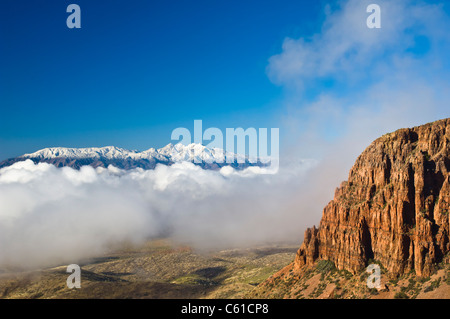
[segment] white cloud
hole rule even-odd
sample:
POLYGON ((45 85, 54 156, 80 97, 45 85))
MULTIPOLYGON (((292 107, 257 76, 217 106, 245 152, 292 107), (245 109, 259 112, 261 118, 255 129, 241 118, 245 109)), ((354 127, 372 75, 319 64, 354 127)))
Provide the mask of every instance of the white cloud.
POLYGON ((441 4, 428 4, 423 2, 403 0, 393 1, 380 0, 375 2, 381 6, 382 29, 369 29, 366 25, 367 14, 366 6, 374 1, 358 0, 348 0, 333 10, 328 6, 328 12, 320 33, 313 36, 296 39, 286 38, 281 53, 270 58, 267 72, 272 81, 287 88, 285 125, 283 130, 288 131, 285 144, 297 149, 296 153, 308 157, 338 156, 346 158, 347 168, 361 151, 375 138, 387 132, 448 117, 450 113, 448 106, 450 86, 448 55, 450 47, 450 38, 448 32, 450 21, 441 4), (421 45, 419 38, 430 44, 421 45))
POLYGON ((440 50, 444 41, 448 42, 449 37, 447 32, 442 32, 449 27, 448 16, 442 11, 442 6, 404 0, 393 1, 381 0, 375 2, 381 6, 381 13, 382 29, 369 29, 366 24, 366 20, 369 15, 366 11, 367 6, 374 1, 362 0, 342 1, 340 9, 328 13, 320 34, 309 37, 302 37, 298 39, 286 38, 281 53, 270 58, 267 70, 272 81, 298 90, 310 82, 314 86, 317 80, 332 79, 349 83, 367 80, 368 76, 372 81, 384 77, 388 73, 394 73, 391 67, 402 68, 398 63, 413 62, 414 56, 405 54, 408 49, 412 49, 415 44, 416 37, 422 35, 427 37, 431 44, 433 50, 440 50))
POLYGON ((138 243, 148 238, 166 233, 171 235, 174 239, 197 248, 205 249, 237 245, 242 246, 273 240, 299 240, 298 226, 292 227, 293 220, 301 224, 302 218, 293 210, 287 208, 301 183, 304 172, 313 164, 306 162, 295 169, 284 170, 278 175, 259 174, 258 170, 235 171, 229 168, 218 171, 204 170, 190 163, 178 163, 171 166, 158 165, 155 169, 145 171, 140 169, 125 171, 113 167, 96 169, 86 166, 77 171, 67 167, 59 168, 43 163, 36 165, 28 159, 0 170, 0 267, 33 267, 66 263, 77 263, 80 259, 94 256, 115 245, 128 241, 138 243))

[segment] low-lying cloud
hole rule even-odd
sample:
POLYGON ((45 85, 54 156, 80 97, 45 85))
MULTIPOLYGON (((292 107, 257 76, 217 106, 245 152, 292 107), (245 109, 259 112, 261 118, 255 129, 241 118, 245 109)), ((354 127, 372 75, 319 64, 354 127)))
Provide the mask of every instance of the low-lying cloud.
POLYGON ((314 162, 304 161, 294 168, 282 170, 277 175, 260 174, 259 168, 250 168, 243 171, 236 171, 229 167, 223 168, 219 171, 204 170, 188 162, 178 163, 171 166, 159 165, 153 170, 121 170, 111 166, 105 169, 86 166, 77 171, 68 167, 60 168, 44 163, 36 164, 29 160, 0 169, 0 266, 25 268, 77 262, 81 259, 97 255, 124 242, 140 243, 147 239, 168 234, 177 241, 201 249, 221 248, 279 241, 300 241, 299 225, 310 219, 297 213, 294 207, 296 194, 301 186, 301 180, 314 162))

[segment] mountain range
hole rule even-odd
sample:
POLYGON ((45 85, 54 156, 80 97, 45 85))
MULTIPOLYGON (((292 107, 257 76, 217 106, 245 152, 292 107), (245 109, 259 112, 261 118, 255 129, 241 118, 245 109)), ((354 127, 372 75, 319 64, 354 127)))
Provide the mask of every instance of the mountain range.
POLYGON ((151 148, 145 151, 128 150, 113 146, 102 147, 80 148, 50 147, 40 150, 36 152, 8 159, 0 162, 0 168, 12 165, 12 164, 29 159, 36 163, 42 162, 52 164, 58 167, 63 167, 67 166, 76 169, 86 165, 94 167, 107 167, 111 165, 121 169, 132 169, 136 168, 149 169, 154 169, 157 164, 171 165, 178 162, 191 162, 205 169, 219 169, 224 166, 228 165, 236 169, 243 169, 252 166, 266 166, 260 161, 253 161, 247 156, 231 153, 218 148, 209 148, 200 144, 193 143, 188 145, 179 144, 169 144, 159 149, 151 148), (231 163, 226 163, 227 156, 232 156, 235 160, 231 163))

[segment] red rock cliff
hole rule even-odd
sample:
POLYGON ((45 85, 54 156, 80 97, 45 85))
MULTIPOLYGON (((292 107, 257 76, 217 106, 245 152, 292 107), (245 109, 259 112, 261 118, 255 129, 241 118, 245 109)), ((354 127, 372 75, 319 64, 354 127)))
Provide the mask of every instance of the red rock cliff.
POLYGON ((319 228, 310 228, 305 233, 304 241, 296 256, 294 268, 298 269, 304 265, 311 265, 316 259, 325 259, 333 261, 338 269, 346 269, 354 273, 367 266, 369 259, 379 260, 390 273, 398 275, 414 269, 418 276, 427 276, 432 272, 434 264, 439 262, 450 249, 449 236, 450 170, 450 118, 409 129, 402 129, 375 140, 359 157, 349 173, 348 181, 343 183, 336 190, 334 199, 324 208, 319 228))

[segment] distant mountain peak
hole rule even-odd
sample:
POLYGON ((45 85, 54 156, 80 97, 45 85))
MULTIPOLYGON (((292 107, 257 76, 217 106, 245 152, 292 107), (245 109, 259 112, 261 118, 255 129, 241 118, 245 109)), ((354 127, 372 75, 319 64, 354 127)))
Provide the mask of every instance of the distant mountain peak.
POLYGON ((235 168, 240 169, 251 166, 265 166, 259 163, 253 164, 244 156, 228 153, 221 149, 215 148, 209 148, 201 144, 195 143, 184 145, 180 143, 174 144, 170 143, 163 147, 158 149, 153 148, 143 151, 129 150, 113 146, 79 148, 57 147, 51 147, 42 149, 35 152, 25 154, 16 158, 9 159, 0 163, 0 168, 11 165, 16 162, 29 159, 36 163, 43 162, 53 164, 58 167, 68 166, 77 169, 84 165, 89 165, 95 167, 105 167, 112 165, 124 169, 130 169, 139 167, 145 169, 153 169, 159 163, 167 165, 171 165, 178 162, 191 162, 206 169, 217 169, 224 166, 229 165, 235 168), (224 163, 227 155, 232 155, 235 159, 235 163, 224 163))

